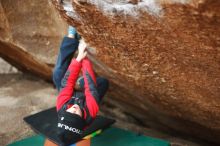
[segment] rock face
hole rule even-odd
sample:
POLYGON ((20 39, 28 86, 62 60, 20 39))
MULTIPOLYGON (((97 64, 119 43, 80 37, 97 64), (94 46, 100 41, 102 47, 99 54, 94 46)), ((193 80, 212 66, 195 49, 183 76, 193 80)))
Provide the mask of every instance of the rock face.
POLYGON ((136 4, 126 3, 126 1, 98 1, 88 0, 80 3, 65 1, 59 4, 56 0, 52 0, 62 15, 70 24, 74 25, 89 44, 97 50, 93 61, 100 67, 99 73, 105 73, 109 78, 119 88, 114 88, 111 93, 115 99, 120 103, 122 108, 142 121, 144 125, 155 126, 155 121, 161 124, 160 128, 165 130, 172 129, 213 141, 217 142, 220 137, 220 50, 220 2, 216 1, 192 1, 188 3, 181 3, 169 1, 154 1, 145 0, 141 1, 136 4))
POLYGON ((52 68, 49 66, 54 64, 56 55, 58 51, 59 43, 61 40, 61 38, 65 33, 66 24, 61 19, 52 4, 45 0, 41 0, 33 2, 32 0, 22 1, 21 0, 17 1, 7 0, 9 1, 0 0, 0 56, 21 70, 26 72, 30 72, 47 80, 51 80, 51 76, 52 68))
MULTIPOLYGON (((213 142, 220 143, 220 42, 220 2, 212 0, 189 1, 179 0, 145 0, 139 1, 109 0, 97 1, 89 0, 85 1, 51 0, 64 19, 62 21, 50 2, 41 0, 36 2, 28 0, 24 2, 18 1, 4 1, 2 0, 0 4, 0 21, 0 42, 8 46, 14 46, 30 55, 42 66, 35 67, 34 74, 37 70, 46 71, 45 64, 50 69, 49 64, 54 63, 58 45, 66 27, 64 20, 76 27, 79 32, 93 49, 90 57, 94 62, 96 69, 99 74, 107 76, 111 82, 111 88, 109 94, 111 100, 123 109, 129 114, 136 117, 143 125, 156 128, 167 132, 171 132, 175 131, 185 133, 186 135, 198 137, 213 142)), ((16 65, 21 66, 25 69, 32 65, 26 65, 26 62, 14 61, 16 57, 12 57, 9 61, 16 65)), ((5 57, 4 51, 0 51, 1 56, 5 57)), ((7 59, 11 56, 9 50, 8 55, 7 59)), ((51 74, 50 70, 47 75, 51 74)), ((24 57, 28 55, 20 55, 24 57)), ((45 77, 45 74, 40 74, 45 77)))

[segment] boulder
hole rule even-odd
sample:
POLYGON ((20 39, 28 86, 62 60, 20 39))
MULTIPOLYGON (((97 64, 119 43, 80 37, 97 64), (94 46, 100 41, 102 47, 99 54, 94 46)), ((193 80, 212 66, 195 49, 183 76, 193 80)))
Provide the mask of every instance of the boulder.
POLYGON ((65 33, 66 28, 66 24, 60 17, 58 13, 53 6, 51 2, 43 0, 34 1, 30 0, 26 0, 25 2, 20 0, 16 1, 10 0, 0 0, 0 57, 9 62, 24 72, 28 72, 36 75, 46 80, 51 80, 52 68, 56 59, 56 55, 58 51, 59 45, 62 37, 65 33))
POLYGON ((220 83, 220 29, 219 25, 220 19, 220 2, 212 0, 188 1, 168 1, 144 0, 133 3, 122 0, 117 1, 113 0, 93 1, 95 0, 79 1, 75 0, 71 1, 67 0, 60 1, 52 0, 54 5, 66 21, 76 27, 79 32, 95 51, 92 57, 94 62, 98 67, 98 72, 107 76, 111 80, 114 87, 111 91, 112 98, 129 114, 133 115, 140 120, 143 125, 153 127, 167 131, 178 131, 214 142, 220 143, 220 83))
POLYGON ((151 127, 174 134, 181 133, 189 137, 196 137, 220 144, 220 132, 220 30, 219 26, 220 20, 220 2, 213 0, 186 1, 182 0, 133 0, 129 1, 121 0, 104 0, 100 1, 90 0, 85 1, 81 0, 53 0, 49 1, 41 0, 36 1, 30 0, 22 1, 0 0, 0 56, 23 71, 27 71, 47 80, 51 79, 52 68, 55 62, 57 52, 62 36, 64 36, 66 28, 66 22, 76 27, 81 36, 86 40, 90 47, 90 58, 94 63, 95 68, 98 74, 108 77, 111 82, 111 87, 109 91, 109 96, 104 100, 113 103, 122 109, 128 114, 136 118, 141 126, 151 127))

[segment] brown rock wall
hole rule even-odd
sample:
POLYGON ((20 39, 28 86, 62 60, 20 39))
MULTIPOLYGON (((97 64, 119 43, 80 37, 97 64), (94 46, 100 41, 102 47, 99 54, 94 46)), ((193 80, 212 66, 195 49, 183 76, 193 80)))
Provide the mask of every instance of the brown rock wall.
POLYGON ((4 1, 6 0, 0 0, 0 9, 1 13, 0 20, 0 33, 1 31, 0 39, 4 41, 8 41, 13 44, 22 48, 26 51, 32 55, 37 59, 49 64, 54 64, 58 50, 59 44, 61 40, 62 36, 64 36, 66 28, 66 24, 62 21, 60 17, 52 5, 52 3, 47 0, 37 0, 39 1, 25 0, 26 1, 20 0, 16 1, 10 0, 4 1))
POLYGON ((51 80, 52 67, 55 61, 61 39, 64 35, 66 30, 66 24, 60 17, 53 6, 51 2, 43 0, 34 1, 30 0, 22 0, 14 1, 10 0, 6 1, 4 0, 0 0, 0 56, 15 66, 22 71, 28 72, 44 78, 42 79, 51 80))
MULTIPOLYGON (((0 0, 0 56, 2 57, 21 70, 33 73, 47 80, 51 78, 52 69, 50 65, 54 64, 61 38, 65 34, 66 26, 65 21, 75 26, 80 33, 95 51, 90 56, 94 63, 98 74, 107 76, 111 82, 111 88, 109 92, 110 98, 117 103, 119 107, 139 120, 141 124, 168 132, 178 131, 186 134, 219 143, 220 133, 220 89, 220 31, 219 27, 220 15, 220 2, 212 0, 186 1, 179 3, 175 0, 147 1, 137 1, 133 4, 128 5, 122 0, 124 6, 112 8, 113 4, 118 4, 117 1, 112 1, 108 0, 108 8, 103 9, 103 6, 97 6, 97 3, 91 4, 92 0, 85 1, 80 5, 73 3, 74 12, 67 14, 62 5, 55 0, 51 0, 64 19, 62 20, 50 1, 41 0, 35 1, 28 0, 24 1, 0 0), (146 4, 144 8, 141 4, 146 4)), ((68 0, 64 2, 72 2, 68 0)))
POLYGON ((190 135, 195 135, 202 138, 217 142, 220 135, 220 125, 219 121, 220 115, 220 103, 219 99, 220 95, 220 69, 220 64, 219 39, 220 33, 219 24, 220 18, 218 13, 220 6, 218 1, 199 1, 188 4, 168 3, 164 0, 159 17, 142 11, 138 17, 126 15, 122 12, 114 15, 107 15, 103 12, 95 5, 91 5, 90 1, 81 5, 73 4, 74 9, 80 19, 73 19, 61 11, 61 15, 66 18, 68 22, 76 26, 78 30, 81 34, 92 47, 96 48, 96 55, 94 61, 98 66, 104 70, 100 71, 108 70, 106 74, 118 87, 113 89, 114 99, 125 104, 121 107, 137 117, 146 124, 151 126, 155 126, 154 124, 146 121, 148 115, 160 124, 170 127, 161 129, 169 129, 169 128, 184 132, 190 135), (114 90, 120 90, 119 92, 114 90))

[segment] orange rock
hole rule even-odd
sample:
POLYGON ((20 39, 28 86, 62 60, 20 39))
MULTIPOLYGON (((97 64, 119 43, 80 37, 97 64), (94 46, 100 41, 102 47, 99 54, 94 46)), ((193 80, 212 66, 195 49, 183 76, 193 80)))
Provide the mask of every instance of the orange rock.
MULTIPOLYGON (((125 111, 138 119, 144 126, 148 126, 172 133, 176 131, 214 142, 220 143, 220 99, 220 68, 220 2, 212 0, 186 1, 181 1, 181 3, 165 0, 158 1, 154 0, 148 1, 143 0, 134 5, 130 4, 126 1, 110 0, 91 4, 92 0, 87 1, 81 5, 70 4, 64 7, 55 0, 51 0, 65 20, 61 20, 56 11, 48 1, 41 0, 36 2, 29 0, 24 2, 8 0, 0 2, 0 35, 0 40, 7 46, 11 44, 23 50, 34 58, 36 61, 49 66, 54 64, 58 50, 60 40, 65 33, 66 26, 65 21, 75 26, 80 33, 95 51, 91 57, 99 74, 107 76, 111 82, 111 87, 107 101, 111 100, 115 102, 125 111)), ((25 69, 33 67, 19 59, 15 59, 15 60, 8 61, 18 66, 23 64, 25 69)), ((40 67, 36 67, 43 72, 46 70, 40 67)), ((9 50, 8 57, 11 56, 9 50)), ((4 56, 1 52, 0 56, 4 56)))

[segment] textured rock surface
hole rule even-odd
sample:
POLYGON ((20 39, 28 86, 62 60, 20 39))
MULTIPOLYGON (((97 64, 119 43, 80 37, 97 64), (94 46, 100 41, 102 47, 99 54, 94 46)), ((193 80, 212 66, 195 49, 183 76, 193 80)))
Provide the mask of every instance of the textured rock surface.
POLYGON ((68 22, 76 26, 78 30, 90 45, 96 49, 96 53, 94 61, 100 68, 100 73, 105 73, 118 87, 112 93, 114 98, 120 103, 122 108, 139 119, 145 125, 151 126, 166 130, 172 129, 212 141, 219 142, 220 134, 220 69, 220 30, 219 26, 220 18, 220 1, 193 1, 183 4, 171 1, 141 1, 136 5, 108 1, 97 1, 89 0, 80 4, 73 2, 73 6, 67 0, 57 6, 57 1, 53 0, 61 14, 68 22), (71 11, 76 15, 62 11, 64 5, 64 10, 71 11), (73 7, 72 11, 69 7, 73 7), (159 122, 161 126, 157 126, 159 122))
POLYGON ((21 70, 33 73, 46 79, 50 79, 51 73, 51 69, 50 64, 54 64, 56 55, 61 37, 64 35, 66 26, 65 22, 61 20, 51 3, 49 1, 41 0, 37 1, 27 0, 25 2, 21 0, 15 1, 10 0, 6 1, 4 0, 0 0, 0 56, 6 60, 14 65, 21 70))
MULTIPOLYGON (((122 0, 107 1, 85 1, 80 5, 75 4, 73 9, 71 1, 65 1, 64 10, 63 5, 54 0, 52 1, 66 21, 77 27, 77 29, 84 38, 95 49, 94 53, 91 57, 96 66, 97 72, 108 77, 112 83, 112 87, 109 93, 111 97, 119 107, 139 120, 141 125, 152 127, 169 132, 176 131, 215 142, 220 143, 220 63, 220 30, 219 26, 220 18, 220 1, 208 0, 193 1, 163 0, 133 1, 129 3, 122 0)), ((48 64, 54 63, 58 45, 61 37, 64 33, 66 26, 57 13, 50 2, 42 0, 38 1, 25 1, 0 0, 0 43, 9 46, 15 46, 20 54, 24 51, 37 62, 39 66, 35 65, 35 70, 30 71, 36 73, 37 70, 44 71, 40 75, 48 77, 51 72, 51 68, 48 64)), ((14 58, 7 59, 12 63, 19 66, 23 69, 32 68, 32 65, 26 65, 27 63, 16 58, 16 53, 14 58)), ((6 58, 10 57, 10 53, 5 53, 0 51, 0 55, 6 58)))

